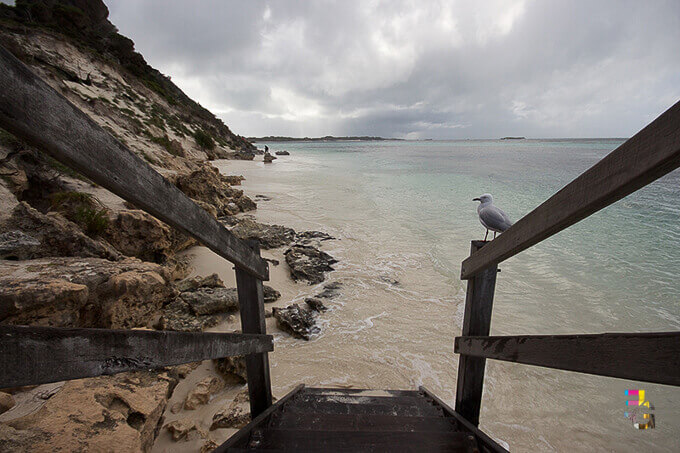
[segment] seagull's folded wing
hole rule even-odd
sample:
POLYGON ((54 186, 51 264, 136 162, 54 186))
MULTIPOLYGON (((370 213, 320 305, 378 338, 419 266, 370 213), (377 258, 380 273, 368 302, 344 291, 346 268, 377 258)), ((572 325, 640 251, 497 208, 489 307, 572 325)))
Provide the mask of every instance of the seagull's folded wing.
POLYGON ((512 223, 508 217, 503 211, 498 208, 494 206, 490 206, 480 210, 479 214, 480 218, 488 228, 493 230, 502 232, 508 229, 512 224, 512 223))

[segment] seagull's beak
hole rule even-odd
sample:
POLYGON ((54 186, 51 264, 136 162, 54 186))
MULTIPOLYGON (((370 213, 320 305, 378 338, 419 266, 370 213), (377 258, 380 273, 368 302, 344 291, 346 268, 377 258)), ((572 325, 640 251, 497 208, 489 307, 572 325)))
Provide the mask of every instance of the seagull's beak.
POLYGON ((472 202, 473 201, 481 201, 481 199, 479 198, 473 198, 472 202))

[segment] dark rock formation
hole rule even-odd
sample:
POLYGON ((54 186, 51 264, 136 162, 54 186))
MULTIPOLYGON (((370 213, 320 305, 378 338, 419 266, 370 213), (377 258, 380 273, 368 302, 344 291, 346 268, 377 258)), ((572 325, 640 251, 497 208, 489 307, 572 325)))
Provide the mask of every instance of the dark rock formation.
POLYGON ((338 282, 334 282, 323 285, 323 291, 319 293, 314 297, 323 298, 332 298, 336 297, 339 293, 339 289, 342 287, 342 283, 338 282))
POLYGON ((275 154, 278 155, 283 155, 287 156, 291 154, 287 151, 283 150, 281 151, 276 151, 275 154))
POLYGON ((275 307, 272 309, 274 318, 277 320, 277 325, 283 330, 289 333, 294 337, 309 340, 311 335, 320 331, 316 323, 315 318, 312 311, 308 309, 302 308, 297 304, 292 304, 285 308, 279 308, 275 307))
POLYGON ((269 152, 265 152, 263 159, 264 162, 267 163, 271 163, 276 157, 271 155, 269 152))
POLYGON ((288 245, 294 241, 296 233, 293 229, 278 225, 271 225, 260 223, 250 219, 244 218, 238 222, 238 224, 230 230, 238 237, 245 240, 257 240, 262 249, 269 249, 281 247, 288 245))
POLYGON ((247 376, 246 365, 244 356, 236 356, 232 357, 227 357, 213 360, 216 370, 226 379, 230 379, 234 378, 243 383, 247 383, 247 376))
POLYGON ((337 262, 332 256, 314 247, 299 245, 296 244, 290 247, 285 253, 286 261, 290 269, 292 278, 297 281, 301 279, 306 280, 311 284, 321 283, 325 278, 324 273, 334 270, 331 265, 337 262))

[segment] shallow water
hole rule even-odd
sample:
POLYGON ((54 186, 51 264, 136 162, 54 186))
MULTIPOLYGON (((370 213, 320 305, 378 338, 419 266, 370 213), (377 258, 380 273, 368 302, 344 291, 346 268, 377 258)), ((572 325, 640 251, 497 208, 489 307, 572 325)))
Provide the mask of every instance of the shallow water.
MULTIPOLYGON (((622 142, 618 140, 524 140, 520 141, 375 142, 292 143, 268 144, 272 150, 286 149, 292 152, 267 166, 261 162, 221 161, 215 163, 227 174, 244 174, 243 188, 248 195, 264 194, 273 200, 258 203, 257 219, 265 222, 326 231, 340 240, 325 243, 325 250, 341 261, 329 280, 344 282, 342 293, 322 318, 323 332, 307 343, 276 334, 276 351, 271 355, 272 381, 276 395, 298 384, 375 388, 413 388, 422 384, 453 404, 457 361, 452 349, 453 337, 460 334, 465 288, 459 277, 461 261, 469 254, 470 240, 483 238, 484 229, 478 222, 473 198, 486 192, 516 221, 622 142)), ((680 266, 680 175, 677 171, 501 265, 494 304, 492 334, 550 334, 680 330, 680 284, 675 277, 680 266)), ((497 362, 488 362, 480 426, 495 438, 508 443, 513 451, 680 451, 680 392, 675 388, 497 362), (626 388, 644 388, 657 413, 655 430, 638 431, 624 417, 626 388)), ((283 296, 300 301, 315 288, 293 283, 283 296)))

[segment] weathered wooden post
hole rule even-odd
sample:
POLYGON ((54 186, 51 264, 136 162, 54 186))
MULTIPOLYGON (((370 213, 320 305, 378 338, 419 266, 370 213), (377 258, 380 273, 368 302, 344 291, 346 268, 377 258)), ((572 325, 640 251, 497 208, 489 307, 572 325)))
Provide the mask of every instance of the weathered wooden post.
MULTIPOLYGON (((264 308, 263 281, 236 266, 235 268, 242 329, 242 333, 251 333, 264 334, 266 330, 264 308)), ((246 355, 247 380, 250 400, 251 418, 255 417, 271 406, 272 401, 268 355, 266 352, 246 355)), ((260 254, 259 242, 249 240, 249 244, 259 257, 260 254)))
MULTIPOLYGON (((468 280, 463 324, 461 336, 487 336, 490 332, 491 315, 497 272, 497 264, 478 273, 468 280)), ((472 424, 478 427, 483 387, 485 367, 485 358, 462 355, 459 358, 455 410, 472 424)), ((471 256, 487 243, 481 241, 471 241, 471 256)))

